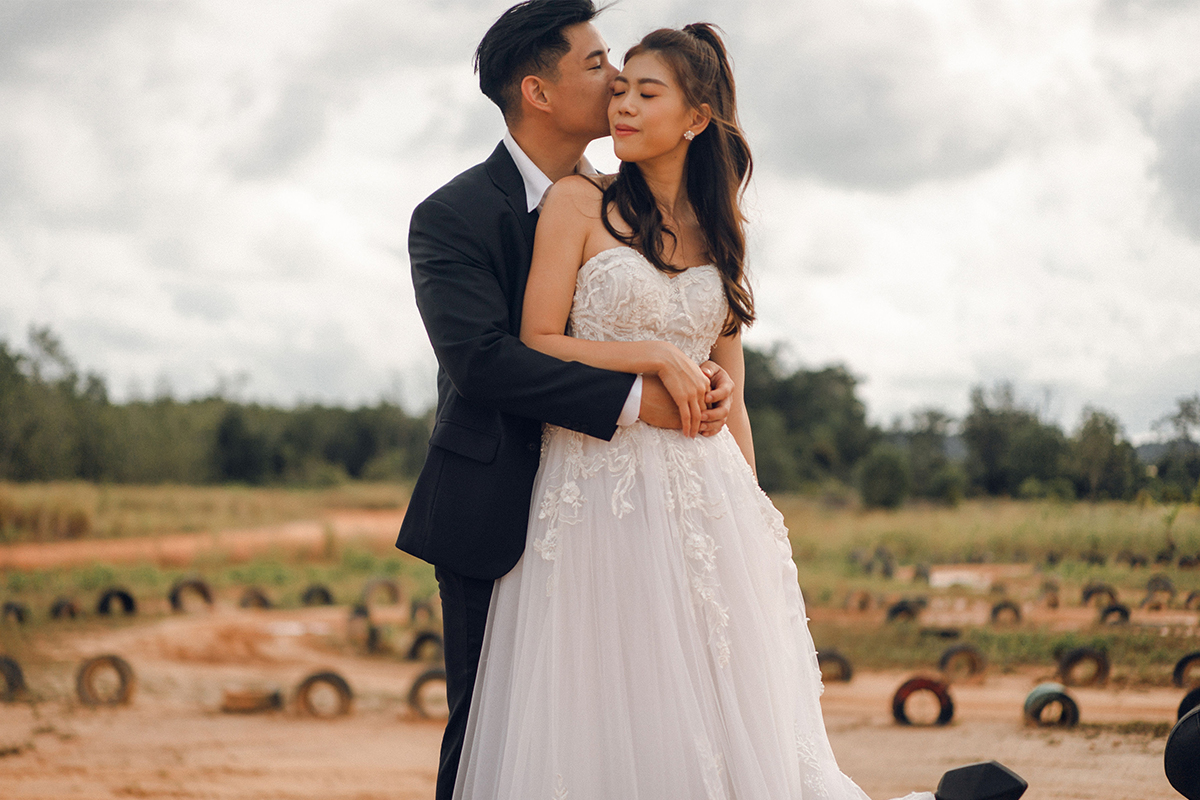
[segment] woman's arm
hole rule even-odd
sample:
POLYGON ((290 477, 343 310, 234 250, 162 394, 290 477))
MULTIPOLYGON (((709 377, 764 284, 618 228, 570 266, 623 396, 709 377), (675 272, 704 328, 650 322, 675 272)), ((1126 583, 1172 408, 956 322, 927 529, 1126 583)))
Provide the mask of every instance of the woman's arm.
POLYGON ((529 347, 565 361, 575 361, 607 370, 658 375, 678 406, 685 433, 694 437, 698 431, 710 382, 698 366, 675 346, 661 341, 625 342, 600 342, 578 339, 565 335, 576 284, 578 269, 585 260, 590 236, 603 229, 599 218, 601 191, 584 178, 573 176, 560 181, 550 190, 539 218, 530 272, 525 292, 520 339, 529 347))
POLYGON ((725 336, 721 336, 711 352, 711 359, 722 367, 732 379, 734 384, 729 415, 726 424, 751 468, 756 473, 756 466, 751 428, 744 400, 745 363, 740 332, 725 336))

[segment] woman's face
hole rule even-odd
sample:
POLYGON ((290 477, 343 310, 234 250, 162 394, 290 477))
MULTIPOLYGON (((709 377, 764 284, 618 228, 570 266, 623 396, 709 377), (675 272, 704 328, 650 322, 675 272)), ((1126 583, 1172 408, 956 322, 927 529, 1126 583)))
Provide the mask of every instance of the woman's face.
POLYGON ((695 111, 688 106, 671 68, 654 52, 644 52, 629 59, 614 80, 612 97, 609 103, 608 117, 615 153, 621 161, 640 162, 674 151, 685 152, 688 143, 683 134, 695 120, 695 111))

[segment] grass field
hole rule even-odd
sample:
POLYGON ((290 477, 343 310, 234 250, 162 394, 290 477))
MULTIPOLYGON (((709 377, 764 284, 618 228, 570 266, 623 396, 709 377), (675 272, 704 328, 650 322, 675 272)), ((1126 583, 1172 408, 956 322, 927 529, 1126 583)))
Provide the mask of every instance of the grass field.
POLYGON ((406 504, 410 487, 391 483, 350 483, 331 488, 315 489, 263 488, 215 486, 125 486, 71 482, 67 483, 23 484, 0 483, 0 542, 45 541, 86 538, 114 538, 184 532, 224 530, 312 518, 329 509, 378 509, 401 508, 406 504))

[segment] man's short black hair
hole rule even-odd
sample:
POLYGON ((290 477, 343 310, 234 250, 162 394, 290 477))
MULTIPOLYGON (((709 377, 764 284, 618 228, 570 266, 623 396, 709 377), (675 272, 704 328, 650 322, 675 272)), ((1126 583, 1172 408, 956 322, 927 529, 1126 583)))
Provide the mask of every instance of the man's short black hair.
POLYGON ((489 29, 477 47, 474 63, 482 92, 498 106, 507 120, 511 121, 520 111, 520 85, 525 76, 533 74, 555 81, 558 77, 557 67, 559 60, 571 49, 563 29, 572 25, 590 22, 599 12, 592 0, 527 0, 508 9, 489 29))

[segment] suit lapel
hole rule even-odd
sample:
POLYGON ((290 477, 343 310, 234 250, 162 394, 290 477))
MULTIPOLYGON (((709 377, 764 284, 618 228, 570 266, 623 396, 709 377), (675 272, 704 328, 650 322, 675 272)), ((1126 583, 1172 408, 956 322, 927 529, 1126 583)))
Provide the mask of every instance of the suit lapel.
POLYGON ((493 182, 504 194, 520 225, 528 246, 532 249, 537 218, 537 213, 528 213, 524 182, 506 146, 501 141, 485 163, 489 176, 493 182))

